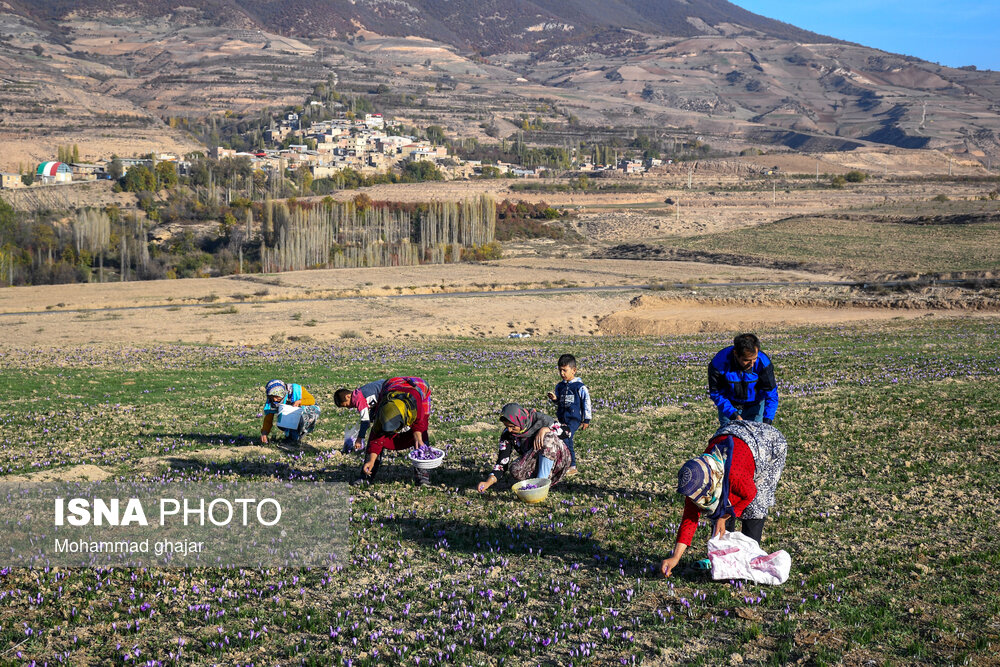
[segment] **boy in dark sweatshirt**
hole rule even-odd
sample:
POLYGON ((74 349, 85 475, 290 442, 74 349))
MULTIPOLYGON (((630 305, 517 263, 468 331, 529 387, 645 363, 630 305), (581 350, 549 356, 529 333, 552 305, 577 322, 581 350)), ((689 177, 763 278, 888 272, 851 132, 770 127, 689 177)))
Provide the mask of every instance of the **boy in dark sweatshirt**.
POLYGON ((556 407, 556 417, 562 428, 562 437, 565 441, 571 455, 571 466, 566 472, 567 476, 578 474, 574 445, 574 435, 578 429, 588 429, 592 417, 591 402, 589 391, 580 378, 576 377, 577 362, 573 354, 563 354, 558 361, 558 368, 562 381, 557 384, 554 392, 548 392, 547 397, 556 407))

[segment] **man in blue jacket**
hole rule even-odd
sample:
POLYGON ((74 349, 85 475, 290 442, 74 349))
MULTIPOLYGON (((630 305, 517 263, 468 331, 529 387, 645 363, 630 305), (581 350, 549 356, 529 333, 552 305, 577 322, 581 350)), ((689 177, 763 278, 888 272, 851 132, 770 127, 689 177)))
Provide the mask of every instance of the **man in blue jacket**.
POLYGON ((724 426, 731 421, 742 420, 760 422, 771 424, 775 416, 779 401, 773 366, 767 355, 760 351, 760 342, 757 336, 751 333, 736 335, 733 345, 718 352, 708 366, 708 388, 711 399, 717 407, 720 425, 724 426))

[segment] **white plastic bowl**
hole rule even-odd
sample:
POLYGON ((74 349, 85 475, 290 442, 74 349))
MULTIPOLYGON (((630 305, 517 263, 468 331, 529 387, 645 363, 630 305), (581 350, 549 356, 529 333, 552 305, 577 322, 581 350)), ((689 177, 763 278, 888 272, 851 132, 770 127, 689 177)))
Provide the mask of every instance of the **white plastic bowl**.
POLYGON ((436 458, 426 460, 422 460, 413 458, 408 454, 407 457, 410 462, 415 468, 427 470, 437 468, 442 464, 444 457, 444 451, 437 448, 431 447, 432 451, 439 453, 436 458))
POLYGON ((511 488, 514 493, 524 502, 528 504, 534 504, 544 501, 547 497, 551 484, 550 479, 532 478, 515 483, 511 488), (536 484, 537 488, 531 489, 525 489, 522 487, 536 484))

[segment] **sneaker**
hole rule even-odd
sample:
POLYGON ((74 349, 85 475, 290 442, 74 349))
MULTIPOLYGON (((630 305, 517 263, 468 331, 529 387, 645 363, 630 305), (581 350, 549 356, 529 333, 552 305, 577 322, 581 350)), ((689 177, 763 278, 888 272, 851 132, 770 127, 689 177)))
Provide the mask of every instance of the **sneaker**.
POLYGON ((430 476, 428 471, 418 470, 415 469, 416 484, 420 487, 427 487, 431 486, 430 476))
POLYGON ((578 474, 578 470, 576 466, 575 465, 568 468, 565 474, 565 476, 572 476, 578 474))
POLYGON ((350 486, 355 487, 363 487, 368 485, 371 483, 369 478, 365 476, 361 476, 351 482, 350 481, 350 486))

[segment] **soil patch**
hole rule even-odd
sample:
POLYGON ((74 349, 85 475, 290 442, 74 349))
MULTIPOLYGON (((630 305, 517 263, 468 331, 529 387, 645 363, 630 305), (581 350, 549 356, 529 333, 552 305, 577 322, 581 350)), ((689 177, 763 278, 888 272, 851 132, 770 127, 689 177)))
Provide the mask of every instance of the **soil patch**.
MULTIPOLYGON (((221 447, 183 453, 183 458, 194 464, 221 464, 265 456, 271 456, 277 453, 277 449, 261 446, 244 446, 242 447, 221 447)), ((172 463, 178 460, 177 454, 172 456, 145 457, 140 460, 140 467, 147 470, 158 470, 172 467, 172 463)))
POLYGON ((16 483, 39 483, 73 481, 102 481, 114 475, 110 472, 97 466, 89 464, 82 464, 76 466, 44 470, 24 475, 15 475, 4 477, 5 481, 16 483))
POLYGON ((867 321, 882 321, 894 319, 923 317, 934 314, 922 309, 888 308, 875 308, 862 305, 824 305, 804 301, 799 306, 793 301, 728 301, 665 299, 645 295, 634 300, 630 308, 599 319, 598 324, 601 333, 611 335, 667 335, 709 332, 730 332, 736 330, 754 330, 813 324, 830 325, 867 321))
POLYGON ((497 429, 498 425, 485 422, 476 422, 472 424, 463 425, 458 428, 459 431, 465 433, 471 433, 497 429))

